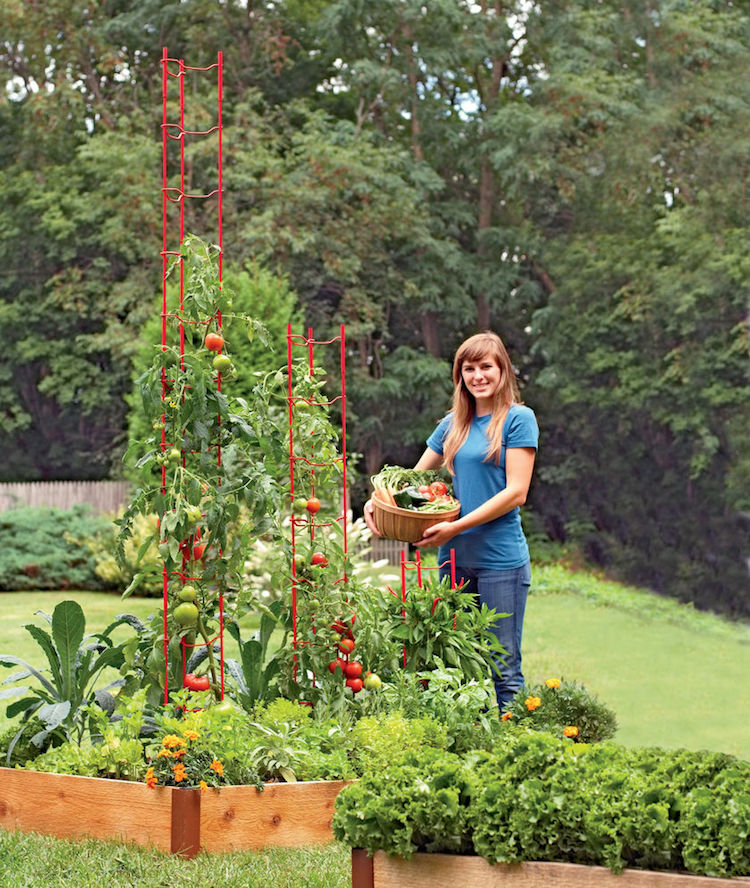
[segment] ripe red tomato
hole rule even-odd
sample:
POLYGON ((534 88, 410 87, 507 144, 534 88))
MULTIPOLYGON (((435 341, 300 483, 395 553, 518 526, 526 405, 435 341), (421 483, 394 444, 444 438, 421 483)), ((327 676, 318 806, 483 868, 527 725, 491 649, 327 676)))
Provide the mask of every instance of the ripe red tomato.
POLYGON ((211 332, 206 335, 205 340, 205 346, 212 351, 219 352, 224 346, 225 342, 224 338, 220 334, 211 332))
POLYGON ((328 559, 322 552, 317 552, 312 555, 311 559, 311 563, 318 566, 325 567, 328 565, 328 559))
POLYGON ((199 676, 194 673, 189 673, 185 675, 183 684, 187 689, 195 691, 204 691, 209 689, 210 683, 208 676, 199 676))
POLYGON ((427 497, 429 501, 433 501, 435 498, 435 493, 431 490, 430 486, 423 485, 418 487, 419 492, 427 497))
POLYGON ((353 679, 361 677, 363 667, 361 663, 356 661, 351 661, 344 668, 344 673, 347 678, 353 679))
POLYGON ((338 643, 338 648, 342 653, 351 655, 355 648, 355 643, 353 639, 343 638, 338 643))
POLYGON ((197 561, 198 560, 202 559, 206 548, 206 544, 201 543, 193 547, 192 554, 193 559, 197 561))
POLYGON ((437 496, 441 496, 447 494, 447 487, 445 483, 441 481, 436 481, 429 485, 430 490, 437 496))
POLYGON ((346 661, 342 657, 338 657, 330 663, 328 667, 330 672, 335 675, 337 669, 341 670, 342 673, 345 674, 346 661))
POLYGON ((358 678, 348 678, 345 683, 347 687, 351 688, 355 694, 361 691, 363 687, 363 683, 362 679, 358 678))
POLYGON ((317 497, 313 497, 308 499, 306 504, 306 508, 309 513, 313 515, 317 513, 321 508, 321 502, 317 497))

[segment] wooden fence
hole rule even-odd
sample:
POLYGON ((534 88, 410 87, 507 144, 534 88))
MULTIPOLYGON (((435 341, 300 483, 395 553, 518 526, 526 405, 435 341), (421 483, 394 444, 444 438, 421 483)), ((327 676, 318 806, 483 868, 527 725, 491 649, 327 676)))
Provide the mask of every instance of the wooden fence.
MULTIPOLYGON (((128 482, 116 481, 57 481, 55 482, 16 482, 0 483, 0 512, 21 506, 69 508, 79 504, 87 504, 96 512, 102 514, 114 513, 127 502, 132 489, 128 482)), ((402 550, 408 558, 408 544, 393 540, 378 539, 373 537, 368 544, 369 552, 368 557, 371 561, 386 560, 393 565, 400 565, 402 550)))
POLYGON ((0 512, 21 506, 69 508, 78 504, 89 504, 94 512, 101 513, 114 513, 127 502, 131 489, 130 483, 122 481, 54 481, 52 482, 20 482, 0 483, 0 512))

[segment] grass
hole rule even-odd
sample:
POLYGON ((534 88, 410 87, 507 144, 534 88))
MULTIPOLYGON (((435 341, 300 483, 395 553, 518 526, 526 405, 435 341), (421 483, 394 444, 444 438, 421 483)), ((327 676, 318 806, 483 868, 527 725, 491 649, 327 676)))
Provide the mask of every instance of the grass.
POLYGON ((652 594, 578 572, 569 572, 557 566, 536 567, 526 614, 524 634, 524 670, 529 682, 539 681, 552 676, 563 676, 583 684, 616 712, 619 724, 616 740, 627 745, 651 745, 722 751, 750 760, 750 733, 747 728, 750 708, 750 625, 735 623, 652 594))
POLYGON ((7 888, 100 888, 103 884, 110 888, 165 888, 172 885, 182 888, 205 888, 209 886, 235 886, 243 888, 348 888, 351 884, 351 858, 349 847, 337 843, 310 849, 270 850, 258 853, 247 852, 216 855, 201 855, 191 860, 181 859, 167 854, 120 843, 89 840, 70 842, 37 835, 4 832, 0 830, 0 883, 7 888))

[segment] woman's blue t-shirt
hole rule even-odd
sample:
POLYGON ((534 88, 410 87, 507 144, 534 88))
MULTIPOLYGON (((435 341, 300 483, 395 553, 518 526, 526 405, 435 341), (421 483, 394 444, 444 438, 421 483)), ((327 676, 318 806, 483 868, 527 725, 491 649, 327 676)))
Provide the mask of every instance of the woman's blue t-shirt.
MULTIPOLYGON (((454 495, 461 501, 461 515, 468 514, 507 486, 505 459, 507 448, 538 447, 539 430, 533 410, 523 405, 514 404, 510 408, 503 427, 501 456, 497 466, 494 460, 486 461, 488 442, 487 433, 491 415, 474 417, 467 439, 454 457, 454 495)), ((529 559, 529 549, 521 526, 520 509, 516 508, 498 518, 462 532, 439 550, 439 564, 449 559, 451 547, 455 550, 456 564, 468 568, 511 569, 524 565, 529 559)), ((447 414, 427 440, 427 446, 439 454, 443 454, 443 443, 451 426, 452 414, 447 414)))

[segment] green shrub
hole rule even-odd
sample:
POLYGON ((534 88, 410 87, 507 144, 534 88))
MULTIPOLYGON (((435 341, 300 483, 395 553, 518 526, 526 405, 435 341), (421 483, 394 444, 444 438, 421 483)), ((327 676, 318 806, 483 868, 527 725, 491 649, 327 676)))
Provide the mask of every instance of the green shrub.
POLYGON ((34 589, 76 589, 99 590, 111 586, 97 575, 95 558, 86 542, 107 532, 110 525, 109 519, 95 515, 85 506, 76 506, 70 509, 24 507, 0 513, 0 591, 12 591, 34 589))
POLYGON ((616 715, 584 687, 575 682, 554 678, 539 684, 525 687, 518 691, 507 708, 506 718, 514 723, 559 736, 566 736, 580 743, 592 743, 601 742, 614 736, 617 726, 616 715))

